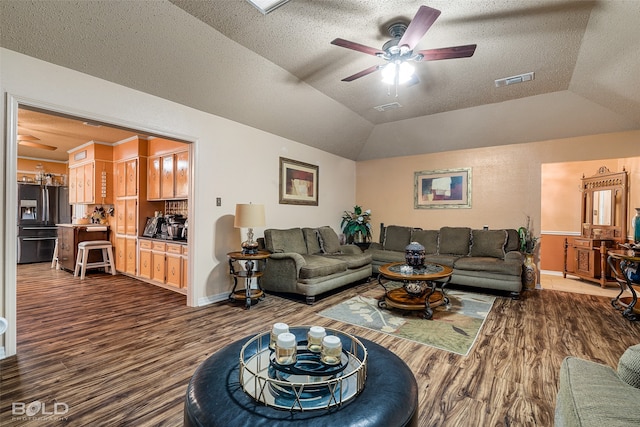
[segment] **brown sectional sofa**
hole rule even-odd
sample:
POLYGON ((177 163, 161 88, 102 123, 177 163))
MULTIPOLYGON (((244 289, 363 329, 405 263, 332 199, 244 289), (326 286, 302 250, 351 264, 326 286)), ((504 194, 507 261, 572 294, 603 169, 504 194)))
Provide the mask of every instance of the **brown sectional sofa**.
POLYGON ((315 228, 267 229, 264 233, 264 238, 259 240, 271 254, 265 266, 260 283, 263 290, 303 295, 308 304, 314 304, 316 296, 326 292, 370 277, 372 273, 371 255, 363 253, 359 247, 354 245, 341 245, 338 236, 330 226, 315 228))
POLYGON ((492 230, 473 230, 467 227, 443 227, 438 230, 426 230, 404 226, 391 225, 387 226, 381 225, 380 242, 371 244, 365 253, 371 255, 373 272, 377 273, 380 266, 392 262, 401 262, 405 260, 404 248, 413 240, 425 246, 426 261, 442 264, 454 268, 450 283, 509 292, 513 298, 517 298, 522 288, 522 272, 524 257, 519 251, 520 243, 518 232, 514 229, 492 230))

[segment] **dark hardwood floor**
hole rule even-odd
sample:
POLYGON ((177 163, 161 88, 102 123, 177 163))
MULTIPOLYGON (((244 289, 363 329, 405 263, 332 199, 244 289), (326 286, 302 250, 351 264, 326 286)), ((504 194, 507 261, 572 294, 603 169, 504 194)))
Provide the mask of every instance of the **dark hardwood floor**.
POLYGON ((52 270, 47 263, 18 266, 18 356, 0 361, 0 425, 141 426, 181 426, 185 389, 196 367, 211 354, 236 339, 267 330, 274 321, 281 320, 293 325, 316 324, 340 329, 380 343, 400 356, 411 368, 419 384, 420 426, 552 426, 559 367, 564 356, 574 355, 614 366, 626 347, 640 342, 640 324, 627 321, 611 307, 607 298, 545 290, 531 292, 519 301, 501 297, 497 299, 470 354, 465 357, 317 316, 316 312, 377 285, 364 283, 320 299, 314 306, 272 295, 247 311, 240 305, 221 303, 199 308, 185 306, 185 296, 119 275, 89 274, 83 283, 68 272, 52 270), (52 412, 55 403, 69 405, 65 420, 55 420, 55 416, 28 424, 12 415, 12 403, 28 404, 35 401, 44 402, 47 412, 52 412))

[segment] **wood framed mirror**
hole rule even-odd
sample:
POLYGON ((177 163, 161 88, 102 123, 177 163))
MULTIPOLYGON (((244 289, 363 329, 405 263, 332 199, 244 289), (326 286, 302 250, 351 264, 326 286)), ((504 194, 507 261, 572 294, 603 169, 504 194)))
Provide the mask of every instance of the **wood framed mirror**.
POLYGON ((602 166, 595 175, 581 178, 582 206, 581 218, 582 228, 581 237, 592 239, 606 239, 624 242, 627 236, 627 202, 628 198, 627 173, 624 169, 620 172, 612 172, 607 168, 602 166))

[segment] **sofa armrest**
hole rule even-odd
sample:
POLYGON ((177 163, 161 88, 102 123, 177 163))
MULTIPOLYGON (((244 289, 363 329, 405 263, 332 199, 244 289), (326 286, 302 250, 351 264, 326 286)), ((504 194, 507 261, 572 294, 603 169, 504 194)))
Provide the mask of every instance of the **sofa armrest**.
POLYGON ((361 248, 356 245, 348 244, 346 245, 341 245, 340 248, 340 252, 344 254, 361 254, 362 252, 361 248))
POLYGON ((286 253, 272 253, 270 256, 270 260, 276 261, 281 260, 292 260, 295 265, 296 272, 295 276, 298 277, 301 268, 307 264, 303 256, 297 253, 291 252, 286 253))
POLYGON ((522 253, 518 251, 510 251, 505 254, 505 260, 513 260, 521 262, 519 263, 524 263, 524 257, 522 253))

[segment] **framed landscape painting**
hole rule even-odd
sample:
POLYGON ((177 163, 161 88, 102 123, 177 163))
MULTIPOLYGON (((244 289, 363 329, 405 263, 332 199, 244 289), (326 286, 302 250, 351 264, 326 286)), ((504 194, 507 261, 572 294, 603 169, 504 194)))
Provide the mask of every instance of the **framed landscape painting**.
POLYGON ((414 208, 419 209, 442 208, 471 208, 471 168, 424 171, 414 172, 414 208))
POLYGON ((318 206, 318 180, 319 166, 280 157, 280 163, 279 173, 280 177, 279 202, 281 204, 311 205, 318 206))

